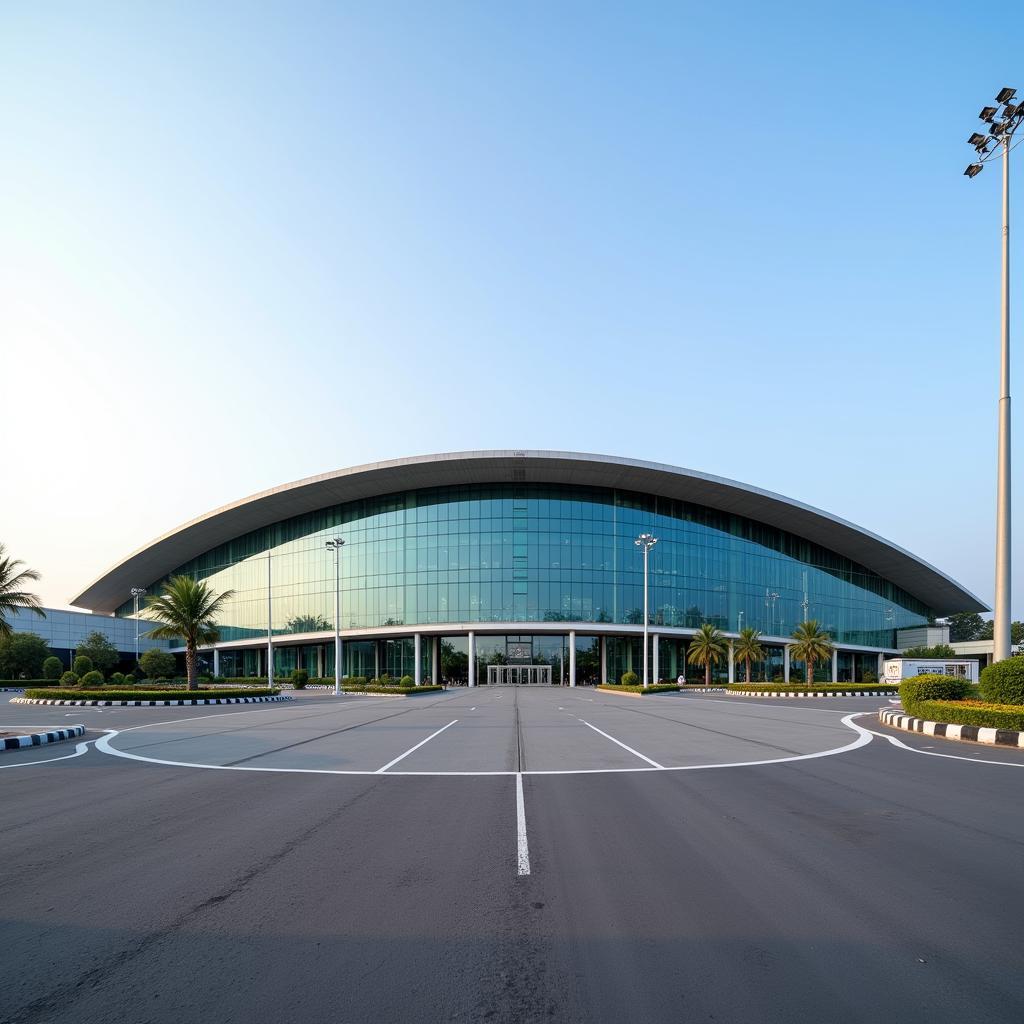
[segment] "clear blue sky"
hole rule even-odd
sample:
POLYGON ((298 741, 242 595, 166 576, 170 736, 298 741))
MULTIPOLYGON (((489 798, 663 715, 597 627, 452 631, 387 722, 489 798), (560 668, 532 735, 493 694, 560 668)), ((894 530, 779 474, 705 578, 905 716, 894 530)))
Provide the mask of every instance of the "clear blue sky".
MULTIPOLYGON (((2 541, 45 574, 39 592, 57 606, 128 551, 209 508, 289 480, 383 457, 485 447, 556 448, 620 454, 701 469, 779 491, 848 518, 916 552, 992 601, 998 307, 999 171, 963 179, 977 112, 1004 84, 1024 89, 1024 68, 993 45, 1011 9, 988 3, 735 4, 449 3, 359 4, 21 4, 0 11, 0 308, 6 430, 2 541)), ((1024 617, 1024 571, 1014 584, 1016 617, 1024 617)))

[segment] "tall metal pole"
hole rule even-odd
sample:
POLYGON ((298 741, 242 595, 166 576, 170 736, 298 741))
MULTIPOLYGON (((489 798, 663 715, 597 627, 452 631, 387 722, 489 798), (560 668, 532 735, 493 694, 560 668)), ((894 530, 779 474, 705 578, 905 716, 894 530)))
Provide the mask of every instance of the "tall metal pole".
POLYGON ((648 569, 649 547, 645 542, 643 549, 644 559, 644 611, 643 634, 643 688, 648 687, 648 569))
POLYGON ((272 596, 271 587, 272 583, 271 566, 271 549, 268 544, 267 580, 268 600, 267 604, 268 608, 267 641, 267 667, 268 689, 273 688, 273 657, 272 634, 272 596))
POLYGON ((140 634, 139 611, 139 598, 146 593, 145 588, 133 587, 131 591, 134 603, 135 633, 135 662, 136 668, 138 668, 140 659, 140 634))
POLYGON ((1011 493, 1010 379, 1009 260, 1009 158, 1011 135, 1003 135, 1002 250, 1000 387, 998 425, 995 599, 994 616, 994 643, 993 660, 998 661, 1009 657, 1011 652, 1011 599, 1010 595, 1011 583, 1011 493))

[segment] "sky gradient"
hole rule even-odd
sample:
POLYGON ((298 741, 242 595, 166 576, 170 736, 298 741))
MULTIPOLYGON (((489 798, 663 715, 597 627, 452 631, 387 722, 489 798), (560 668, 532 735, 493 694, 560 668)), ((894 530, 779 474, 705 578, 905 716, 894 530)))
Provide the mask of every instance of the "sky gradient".
MULTIPOLYGON (((44 575, 36 591, 58 608, 112 563, 187 519, 284 481, 383 458, 474 448, 544 448, 607 453, 695 468, 777 491, 858 523, 923 557, 992 603, 999 278, 999 170, 964 179, 977 112, 1004 84, 1024 89, 1021 61, 983 60, 1004 4, 500 4, 344 4, 7 5, 0 12, 0 343, 8 420, 0 541, 44 575)), ((1013 586, 1014 618, 1024 618, 1024 573, 1013 586)))

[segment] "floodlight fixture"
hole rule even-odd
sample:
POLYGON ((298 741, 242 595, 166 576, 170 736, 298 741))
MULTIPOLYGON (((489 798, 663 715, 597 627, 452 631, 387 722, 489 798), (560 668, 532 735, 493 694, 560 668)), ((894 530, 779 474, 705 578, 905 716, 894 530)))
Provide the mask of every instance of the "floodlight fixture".
POLYGON ((978 148, 987 142, 987 137, 975 131, 968 139, 968 143, 976 148, 978 148))
POLYGON ((1003 114, 1005 118, 1010 118, 1014 117, 1020 108, 1020 104, 1015 104, 1009 103, 1004 108, 1003 114))
POLYGON ((968 166, 964 172, 964 174, 970 178, 972 178, 982 171, 983 165, 979 163, 975 163, 968 166))
POLYGON ((982 120, 986 122, 991 122, 997 112, 997 108, 986 106, 982 110, 978 116, 982 120))
POLYGON ((1016 90, 1005 86, 996 96, 996 102, 1000 104, 1007 104, 1013 99, 1016 93, 1016 90))

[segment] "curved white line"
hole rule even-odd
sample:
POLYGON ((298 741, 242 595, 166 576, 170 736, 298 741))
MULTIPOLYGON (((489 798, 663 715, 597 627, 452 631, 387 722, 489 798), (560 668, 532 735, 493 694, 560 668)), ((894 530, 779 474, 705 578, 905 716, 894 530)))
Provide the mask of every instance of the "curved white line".
MULTIPOLYGON (((919 749, 904 743, 899 738, 878 732, 872 731, 873 735, 887 740, 895 746, 918 754, 960 760, 975 763, 1016 767, 1024 767, 1024 762, 1000 761, 944 753, 919 749)), ((945 737, 933 737, 937 739, 945 739, 945 737)), ((924 736, 929 734, 918 734, 924 736)))
MULTIPOLYGON (((8 764, 0 765, 0 769, 6 768, 30 767, 38 765, 51 763, 77 757, 87 752, 88 744, 94 741, 86 741, 76 744, 76 753, 42 760, 26 761, 13 764, 8 764)), ((39 749, 34 747, 21 748, 22 750, 39 749)))
MULTIPOLYGON (((832 756, 854 750, 871 742, 875 734, 851 721, 858 713, 852 713, 842 719, 842 723, 858 734, 855 740, 843 746, 811 753, 764 760, 677 766, 600 769, 532 770, 520 773, 512 770, 448 771, 419 772, 407 771, 387 772, 388 776, 439 777, 481 777, 485 776, 611 774, 647 772, 671 772, 725 768, 748 767, 786 763, 832 756)), ((168 766, 215 770, 274 773, 352 776, 372 776, 378 774, 376 769, 356 770, 295 768, 226 765, 173 761, 134 754, 112 747, 111 742, 122 730, 109 729, 104 736, 95 741, 95 748, 103 753, 131 760, 168 766)), ((147 725, 123 731, 152 727, 147 725)))

